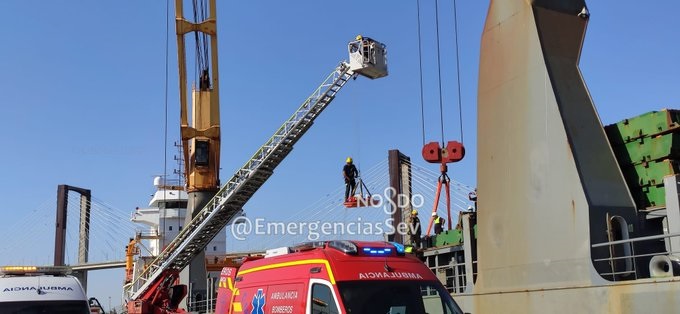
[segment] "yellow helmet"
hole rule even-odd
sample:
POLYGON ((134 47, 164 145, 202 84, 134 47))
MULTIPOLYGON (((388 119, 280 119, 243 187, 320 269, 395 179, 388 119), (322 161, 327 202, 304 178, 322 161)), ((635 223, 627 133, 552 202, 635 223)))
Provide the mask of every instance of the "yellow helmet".
POLYGON ((361 36, 360 34, 356 36, 356 40, 359 41, 363 39, 362 34, 361 36))
POLYGON ((347 157, 346 162, 347 163, 352 163, 353 161, 351 157, 347 157))
POLYGON ((418 213, 418 211, 414 209, 414 210, 411 211, 412 216, 413 215, 417 215, 418 213))

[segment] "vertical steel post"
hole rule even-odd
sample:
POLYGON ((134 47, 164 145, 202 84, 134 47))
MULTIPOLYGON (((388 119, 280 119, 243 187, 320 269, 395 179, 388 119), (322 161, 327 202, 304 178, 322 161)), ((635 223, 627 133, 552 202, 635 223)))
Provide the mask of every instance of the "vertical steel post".
POLYGON ((388 240, 400 243, 404 243, 404 238, 403 234, 399 233, 397 229, 412 208, 411 203, 411 191, 412 193, 410 158, 400 153, 400 150, 388 150, 389 185, 392 195, 389 195, 391 204, 391 210, 393 222, 395 229, 395 233, 388 235, 388 240), (407 204, 402 203, 405 199, 407 204))
MULTIPOLYGON (((78 264, 82 265, 88 263, 89 249, 89 243, 91 207, 91 190, 81 189, 70 187, 81 194, 80 203, 80 220, 79 235, 78 258, 78 264)), ((84 269, 78 277, 84 290, 87 291, 87 287, 88 271, 84 269)))
POLYGON ((80 214, 79 239, 79 248, 78 263, 82 265, 88 262, 89 242, 90 220, 91 212, 90 214, 91 207, 90 203, 91 199, 91 192, 88 190, 81 191, 80 214))
POLYGON ((391 210, 395 231, 393 234, 388 235, 388 240, 400 243, 404 242, 403 236, 396 229, 402 221, 402 216, 396 205, 397 198, 397 194, 400 189, 399 155, 399 150, 388 150, 388 160, 389 182, 390 192, 393 195, 389 195, 391 203, 391 210))
POLYGON ((412 198, 412 183, 410 157, 406 156, 400 152, 398 153, 399 159, 400 187, 401 187, 398 191, 399 198, 396 203, 398 208, 400 209, 399 214, 401 214, 400 222, 405 222, 410 215, 411 210, 413 209, 412 198))
POLYGON ((464 247, 465 283, 465 288, 463 292, 470 293, 474 285, 475 279, 475 263, 477 255, 476 252, 476 239, 474 236, 474 225, 477 221, 473 221, 475 213, 469 212, 465 212, 461 214, 463 237, 464 241, 463 243, 464 247))
POLYGON ((68 185, 59 185, 57 193, 57 203, 56 214, 55 235, 54 260, 54 266, 60 266, 64 265, 64 259, 66 235, 67 209, 68 201, 68 185))

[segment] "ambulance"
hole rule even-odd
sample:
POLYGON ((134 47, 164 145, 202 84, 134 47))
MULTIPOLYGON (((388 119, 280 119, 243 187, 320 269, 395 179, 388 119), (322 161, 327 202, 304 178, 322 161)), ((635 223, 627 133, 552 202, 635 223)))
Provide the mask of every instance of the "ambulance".
POLYGON ((89 314, 90 310, 87 297, 80 283, 75 277, 68 275, 69 271, 68 267, 50 266, 2 266, 0 270, 0 313, 12 313, 33 314, 42 313, 65 314, 89 314))
POLYGON ((216 309, 216 314, 312 313, 347 314, 373 313, 386 314, 463 314, 461 310, 434 274, 419 260, 411 254, 405 254, 403 246, 396 243, 382 242, 328 241, 308 243, 295 247, 270 250, 262 257, 246 259, 239 268, 225 267, 220 276, 216 309))

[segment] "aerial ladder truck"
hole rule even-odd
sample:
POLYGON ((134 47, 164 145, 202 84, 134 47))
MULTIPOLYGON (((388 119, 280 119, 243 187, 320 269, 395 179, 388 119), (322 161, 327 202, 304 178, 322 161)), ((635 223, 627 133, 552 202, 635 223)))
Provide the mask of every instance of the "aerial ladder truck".
MULTIPOLYGON (((373 79, 387 76, 386 47, 372 38, 357 36, 356 40, 348 43, 349 62, 343 61, 335 68, 293 114, 252 156, 200 209, 194 212, 191 219, 177 236, 152 262, 145 265, 146 269, 124 286, 124 294, 127 310, 129 314, 162 313, 184 313, 179 305, 187 293, 187 287, 177 283, 181 271, 200 255, 208 244, 242 209, 245 204, 273 173, 275 169, 291 151, 294 145, 308 130, 319 115, 334 99, 336 95, 349 80, 360 75, 373 79)), ((186 112, 181 112, 183 141, 193 141, 193 148, 187 153, 189 157, 188 163, 192 163, 191 159, 196 159, 193 165, 202 167, 212 165, 210 161, 216 162, 214 155, 201 153, 198 141, 206 141, 209 148, 211 140, 219 139, 219 134, 215 135, 215 131, 219 132, 219 120, 213 120, 202 126, 187 127, 186 112), (200 166, 199 158, 207 161, 207 165, 200 166)), ((191 31, 207 33, 214 37, 211 43, 215 44, 215 0, 210 1, 211 14, 208 20, 194 24, 183 19, 181 15, 181 5, 178 0, 177 11, 178 45, 184 42, 178 38, 191 31)), ((208 77, 203 72, 199 94, 194 91, 194 96, 214 102, 210 110, 220 112, 214 106, 217 102, 215 93, 209 96, 200 93, 210 91, 208 77)), ((216 47, 212 50, 213 60, 213 70, 212 89, 217 88, 216 69, 216 47)), ((210 185, 219 182, 215 174, 204 181, 203 188, 209 192, 210 185)), ((188 168, 187 177, 192 173, 198 178, 201 169, 188 168)), ((219 140, 209 151, 219 154, 219 140)), ((187 80, 182 73, 186 70, 180 69, 180 82, 187 80)), ((184 86, 180 86, 181 96, 185 97, 184 86)), ((182 47, 178 53, 182 59, 184 53, 182 47)), ((188 190, 193 190, 188 182, 188 190)), ((196 108, 196 97, 193 106, 196 108)))

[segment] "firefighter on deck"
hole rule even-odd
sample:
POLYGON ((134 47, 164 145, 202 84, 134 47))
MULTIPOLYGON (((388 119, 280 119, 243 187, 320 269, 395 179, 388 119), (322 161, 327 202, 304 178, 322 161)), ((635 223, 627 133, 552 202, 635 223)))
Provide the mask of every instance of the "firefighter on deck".
POLYGON ((343 175, 346 189, 345 190, 345 201, 350 201, 350 196, 354 193, 356 186, 356 181, 355 179, 358 175, 358 171, 353 162, 352 157, 347 157, 346 162, 343 168, 343 175))
POLYGON ((443 225, 445 221, 445 219, 441 217, 438 216, 436 212, 433 212, 432 215, 434 223, 434 234, 437 235, 443 232, 443 225))
POLYGON ((410 241, 410 245, 416 248, 420 248, 421 242, 421 226, 420 221, 418 217, 418 210, 412 210, 407 222, 408 224, 408 233, 410 241))

